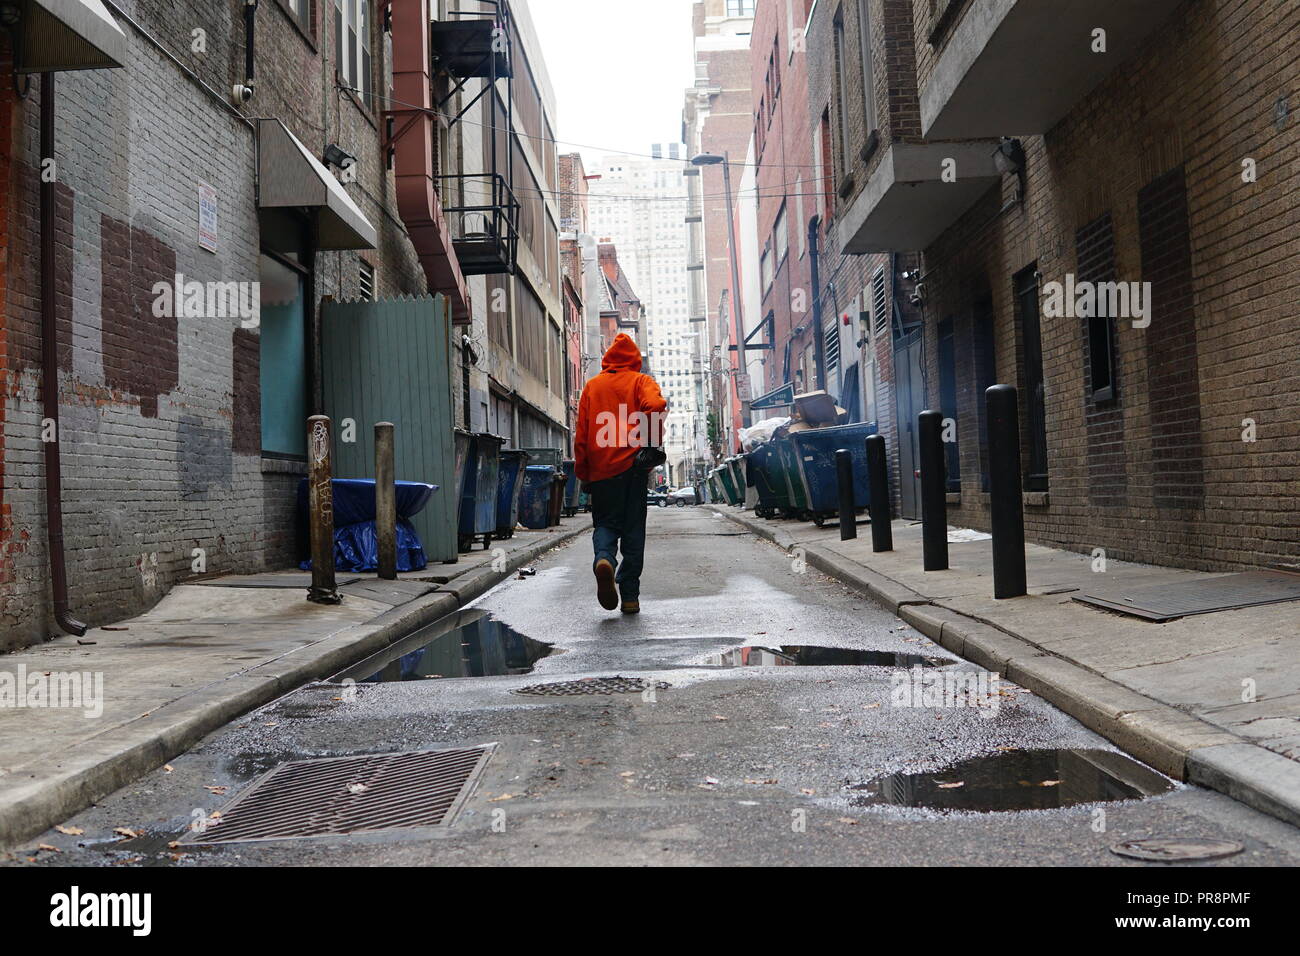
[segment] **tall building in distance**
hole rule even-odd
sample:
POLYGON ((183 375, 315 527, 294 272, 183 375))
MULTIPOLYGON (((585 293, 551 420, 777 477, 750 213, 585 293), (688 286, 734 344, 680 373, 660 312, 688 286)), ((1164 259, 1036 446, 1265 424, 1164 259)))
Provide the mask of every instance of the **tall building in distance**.
MULTIPOLYGON (((732 452, 741 418, 731 354, 737 327, 728 221, 728 209, 735 205, 753 128, 751 95, 750 37, 753 27, 753 1, 696 0, 692 13, 695 84, 686 90, 683 113, 683 131, 689 157, 715 156, 731 162, 731 205, 726 194, 727 177, 719 163, 691 165, 686 172, 690 202, 686 223, 690 251, 700 268, 691 270, 688 311, 698 336, 700 362, 699 385, 709 409, 705 427, 713 461, 732 452)), ((749 329, 759 317, 749 316, 749 329)))
POLYGON ((682 484, 691 479, 692 464, 707 445, 707 410, 697 381, 699 329, 690 320, 688 289, 690 260, 685 222, 688 210, 686 149, 681 143, 654 144, 647 155, 614 154, 605 156, 594 168, 589 183, 591 228, 602 244, 611 243, 618 248, 618 258, 645 310, 644 335, 640 344, 668 402, 669 411, 664 423, 664 444, 672 483, 682 484))

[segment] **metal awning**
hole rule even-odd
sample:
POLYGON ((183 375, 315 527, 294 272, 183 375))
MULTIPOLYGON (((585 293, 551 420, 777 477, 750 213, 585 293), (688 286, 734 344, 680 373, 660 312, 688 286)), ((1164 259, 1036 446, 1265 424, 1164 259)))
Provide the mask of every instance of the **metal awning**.
POLYGON ((126 36, 100 0, 22 0, 16 3, 5 4, 17 9, 19 18, 13 30, 15 41, 15 73, 51 72, 122 67, 126 62, 129 44, 126 36))
POLYGON ((278 119, 257 119, 258 143, 258 208, 309 208, 317 213, 316 247, 321 250, 372 249, 377 247, 377 232, 338 181, 278 119))

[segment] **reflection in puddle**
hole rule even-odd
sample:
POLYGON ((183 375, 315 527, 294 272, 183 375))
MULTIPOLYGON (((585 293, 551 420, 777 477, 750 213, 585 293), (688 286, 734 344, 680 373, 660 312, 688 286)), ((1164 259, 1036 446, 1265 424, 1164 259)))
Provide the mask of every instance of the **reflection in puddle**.
POLYGON ((905 653, 803 645, 793 646, 782 646, 779 650, 756 646, 736 648, 722 653, 708 656, 704 661, 705 666, 728 667, 767 666, 875 666, 909 668, 915 666, 927 667, 947 665, 955 662, 944 658, 905 653))
POLYGON ((969 759, 937 771, 910 774, 898 773, 849 788, 859 792, 849 801, 856 806, 888 805, 962 811, 993 812, 1053 809, 1087 803, 1136 799, 1169 791, 1174 787, 1168 779, 1122 754, 1099 750, 1031 750, 1006 752, 969 759))
POLYGON ((537 661, 552 653, 553 645, 542 643, 519 633, 481 611, 472 610, 461 612, 416 633, 341 675, 363 683, 397 682, 428 679, 520 675, 530 673, 537 661))

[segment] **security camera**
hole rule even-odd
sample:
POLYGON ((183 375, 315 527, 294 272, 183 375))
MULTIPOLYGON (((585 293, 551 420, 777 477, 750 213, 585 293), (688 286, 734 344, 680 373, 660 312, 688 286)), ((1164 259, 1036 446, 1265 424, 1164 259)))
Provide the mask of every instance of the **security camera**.
POLYGON ((922 283, 918 283, 915 288, 914 292, 910 295, 909 299, 912 305, 917 306, 923 305, 925 293, 925 285, 922 283))
POLYGON ((232 89, 232 101, 237 105, 241 106, 250 102, 253 96, 254 90, 252 85, 242 84, 235 84, 232 89))

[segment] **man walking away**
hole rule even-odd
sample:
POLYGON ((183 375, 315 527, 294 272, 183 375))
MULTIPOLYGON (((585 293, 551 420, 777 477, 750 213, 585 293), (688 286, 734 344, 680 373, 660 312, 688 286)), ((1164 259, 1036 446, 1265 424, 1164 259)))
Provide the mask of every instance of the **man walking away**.
POLYGON ((581 396, 574 443, 576 473, 590 495, 594 529, 593 537, 598 601, 608 611, 620 607, 624 614, 637 614, 646 534, 647 488, 650 471, 663 459, 656 447, 661 437, 661 418, 668 405, 653 378, 641 373, 642 356, 635 342, 625 334, 618 335, 604 356, 601 373, 587 382, 581 396), (617 564, 620 548, 623 563, 617 564))

